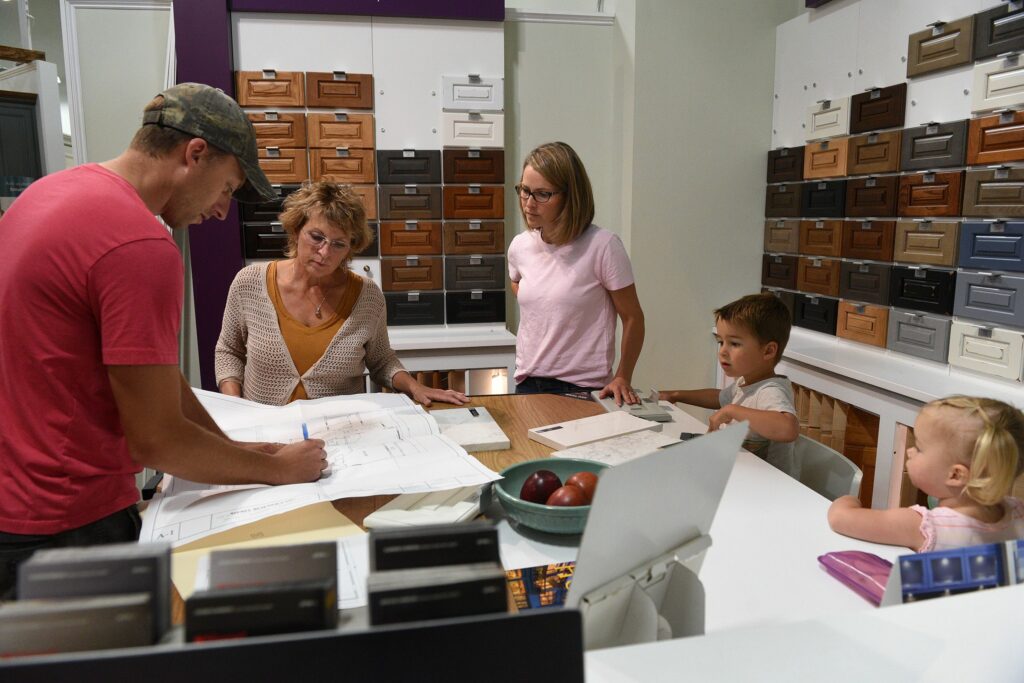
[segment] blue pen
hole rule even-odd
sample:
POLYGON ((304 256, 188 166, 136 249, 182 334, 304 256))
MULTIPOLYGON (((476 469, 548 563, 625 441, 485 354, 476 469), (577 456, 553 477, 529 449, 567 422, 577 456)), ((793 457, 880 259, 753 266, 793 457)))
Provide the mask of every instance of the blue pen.
POLYGON ((302 428, 303 440, 308 439, 308 430, 307 425, 306 423, 302 423, 302 428))

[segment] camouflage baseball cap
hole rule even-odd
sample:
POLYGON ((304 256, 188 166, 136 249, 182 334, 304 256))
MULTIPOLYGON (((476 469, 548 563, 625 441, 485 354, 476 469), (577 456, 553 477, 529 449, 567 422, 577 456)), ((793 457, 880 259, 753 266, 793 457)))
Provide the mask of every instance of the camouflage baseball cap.
POLYGON ((246 183, 234 193, 235 199, 245 202, 263 202, 273 199, 277 196, 258 164, 257 146, 253 126, 237 103, 221 90, 204 84, 192 83, 181 83, 162 92, 163 104, 162 108, 144 112, 143 125, 154 124, 170 128, 202 139, 223 151, 235 155, 246 176, 246 183))

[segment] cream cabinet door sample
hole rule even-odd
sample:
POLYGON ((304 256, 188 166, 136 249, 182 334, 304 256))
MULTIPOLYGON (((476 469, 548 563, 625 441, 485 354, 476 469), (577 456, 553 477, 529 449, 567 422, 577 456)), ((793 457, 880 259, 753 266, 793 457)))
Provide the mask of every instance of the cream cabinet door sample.
POLYGON ((478 111, 499 112, 503 110, 503 78, 497 77, 484 77, 474 74, 467 75, 443 75, 443 108, 447 110, 478 111))
POLYGON ((806 140, 809 141, 821 138, 845 135, 849 134, 850 108, 850 97, 843 97, 838 99, 822 101, 808 108, 807 113, 806 140))
POLYGON ((447 147, 496 148, 504 147, 504 115, 473 112, 443 112, 442 117, 442 146, 447 147))
POLYGON ((973 72, 972 105, 971 112, 980 112, 996 109, 1013 107, 1024 103, 1024 62, 1018 53, 1006 57, 975 64, 973 72))

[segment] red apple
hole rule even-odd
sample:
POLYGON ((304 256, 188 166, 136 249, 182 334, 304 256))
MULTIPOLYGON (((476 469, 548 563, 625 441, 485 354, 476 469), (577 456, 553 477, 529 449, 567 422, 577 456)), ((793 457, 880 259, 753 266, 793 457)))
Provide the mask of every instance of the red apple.
POLYGON ((582 489, 585 495, 587 504, 592 502, 598 481, 598 477, 595 473, 586 471, 582 471, 572 474, 564 484, 569 485, 576 486, 582 489))
POLYGON ((546 505, 557 506, 579 506, 587 504, 585 494, 580 487, 571 485, 565 485, 554 491, 546 501, 546 505))
POLYGON ((524 482, 520 492, 520 498, 525 501, 541 504, 543 504, 555 490, 562 487, 562 483, 558 476, 553 472, 545 469, 534 471, 524 482))

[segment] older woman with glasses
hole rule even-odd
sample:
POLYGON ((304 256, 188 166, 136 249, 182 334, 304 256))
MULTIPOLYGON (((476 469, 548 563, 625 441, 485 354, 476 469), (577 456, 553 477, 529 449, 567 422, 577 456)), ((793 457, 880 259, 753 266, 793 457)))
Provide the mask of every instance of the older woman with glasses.
POLYGON ((280 219, 289 239, 284 260, 247 266, 236 275, 230 289, 215 355, 215 374, 221 393, 279 406, 294 400, 364 392, 363 372, 367 367, 374 383, 400 391, 426 406, 435 401, 463 404, 468 399, 457 391, 426 388, 406 372, 391 348, 387 332, 385 298, 377 285, 348 269, 353 256, 373 240, 360 199, 350 187, 323 181, 305 185, 286 199, 280 219))
POLYGON ((593 224, 594 204, 592 188, 584 166, 574 150, 563 142, 552 142, 532 150, 524 162, 521 181, 516 187, 527 230, 514 238, 508 250, 509 276, 521 311, 517 335, 515 380, 517 393, 570 393, 600 389, 602 397, 613 396, 617 404, 640 402, 630 383, 644 340, 644 316, 637 295, 629 258, 621 241, 615 234, 593 224), (616 319, 623 321, 619 364, 614 372, 616 319))

